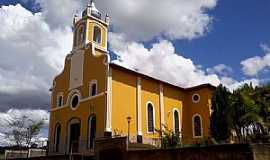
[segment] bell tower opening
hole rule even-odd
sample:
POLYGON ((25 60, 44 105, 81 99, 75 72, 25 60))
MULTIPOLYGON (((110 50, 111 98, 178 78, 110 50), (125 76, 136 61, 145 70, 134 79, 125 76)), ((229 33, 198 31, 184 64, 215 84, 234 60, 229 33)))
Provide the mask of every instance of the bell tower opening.
POLYGON ((107 36, 109 23, 110 19, 107 13, 104 19, 102 19, 102 15, 96 7, 95 4, 94 0, 90 0, 86 8, 82 13, 80 18, 78 15, 75 15, 73 20, 74 34, 74 38, 73 49, 75 50, 79 48, 82 48, 86 46, 90 43, 95 45, 95 47, 103 50, 107 51, 107 36))

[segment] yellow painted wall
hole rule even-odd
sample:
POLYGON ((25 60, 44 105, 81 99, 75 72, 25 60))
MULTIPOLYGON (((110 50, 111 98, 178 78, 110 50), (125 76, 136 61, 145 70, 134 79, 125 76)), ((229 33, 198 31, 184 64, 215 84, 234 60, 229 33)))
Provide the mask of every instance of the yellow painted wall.
POLYGON ((148 133, 147 124, 147 106, 148 102, 151 102, 154 108, 154 115, 155 119, 154 128, 157 130, 161 129, 160 128, 160 111, 159 92, 159 83, 157 82, 152 81, 149 79, 142 78, 141 83, 141 101, 142 127, 143 137, 145 140, 143 141, 147 141, 148 138, 155 138, 159 137, 158 131, 157 133, 155 130, 155 133, 148 133))
POLYGON ((94 42, 93 39, 94 32, 93 34, 94 28, 95 26, 99 27, 101 29, 101 33, 102 39, 101 37, 101 42, 100 46, 104 49, 106 48, 107 50, 107 26, 105 26, 101 23, 98 22, 94 20, 89 19, 91 20, 88 20, 88 41, 93 42, 94 42))
MULTIPOLYGON (((113 68, 112 75, 112 128, 122 131, 127 136, 127 123, 126 116, 132 116, 130 135, 135 138, 137 129, 136 123, 137 85, 137 77, 141 77, 141 110, 142 120, 141 118, 144 143, 147 143, 149 139, 158 138, 159 134, 157 132, 153 133, 147 133, 147 103, 150 102, 153 104, 155 111, 155 129, 160 130, 161 121, 160 116, 160 84, 161 82, 127 71, 121 69, 113 68)), ((186 90, 163 83, 163 92, 164 114, 165 125, 169 128, 170 131, 174 131, 173 124, 173 110, 177 109, 179 113, 180 123, 180 127, 184 143, 189 144, 203 141, 205 139, 209 136, 210 116, 210 107, 209 103, 212 91, 208 87, 190 90, 186 90), (202 118, 203 132, 203 138, 193 138, 192 117, 196 113, 200 114, 202 118), (196 93, 200 95, 200 99, 199 103, 192 103, 192 95, 196 93)))
POLYGON ((164 94, 164 113, 165 125, 169 127, 172 131, 174 131, 173 124, 173 115, 174 117, 173 110, 176 108, 178 110, 179 114, 180 124, 180 128, 182 128, 183 106, 183 102, 185 99, 185 93, 182 91, 178 89, 174 88, 170 86, 167 86, 165 85, 163 90, 164 94))
POLYGON ((212 91, 210 89, 206 88, 201 88, 203 89, 198 89, 191 91, 187 92, 186 100, 184 109, 183 110, 184 115, 183 116, 183 122, 184 120, 183 127, 183 139, 185 143, 194 143, 199 142, 208 138, 209 137, 210 119, 210 106, 209 102, 211 99, 211 95, 212 91), (192 115, 197 114, 201 115, 202 119, 203 134, 203 138, 193 138, 192 121, 192 115), (200 95, 200 101, 197 103, 192 102, 192 97, 195 93, 200 95))
POLYGON ((127 118, 129 115, 132 119, 130 125, 130 133, 131 133, 130 137, 133 138, 136 136, 136 85, 137 79, 134 75, 127 74, 121 71, 112 69, 112 127, 113 135, 116 130, 117 130, 121 132, 125 135, 127 135, 128 127, 127 118))
POLYGON ((104 133, 105 123, 105 118, 106 96, 105 92, 106 88, 106 74, 107 66, 103 63, 106 56, 99 51, 98 51, 100 56, 96 57, 91 54, 91 49, 86 49, 84 56, 84 63, 83 86, 76 88, 81 94, 81 100, 89 98, 89 82, 94 79, 97 80, 97 85, 98 97, 93 99, 88 100, 80 103, 76 110, 72 110, 70 107, 70 95, 69 95, 72 90, 69 90, 69 78, 70 60, 66 59, 65 67, 62 73, 55 78, 55 87, 52 93, 52 103, 50 121, 50 132, 49 139, 51 143, 54 141, 55 127, 57 123, 61 123, 61 142, 68 146, 66 141, 67 137, 67 123, 73 118, 79 118, 81 121, 81 135, 80 140, 87 142, 88 119, 90 115, 94 113, 96 115, 97 125, 97 137, 103 137, 104 133), (56 108, 57 96, 58 92, 63 92, 64 106, 56 108))

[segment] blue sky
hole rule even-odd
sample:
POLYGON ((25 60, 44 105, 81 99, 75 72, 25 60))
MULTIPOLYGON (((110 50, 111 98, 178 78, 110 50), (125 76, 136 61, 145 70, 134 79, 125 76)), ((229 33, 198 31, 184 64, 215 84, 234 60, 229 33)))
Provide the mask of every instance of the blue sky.
MULTIPOLYGON (((218 64, 223 63, 232 67, 234 71, 233 74, 236 78, 241 79, 243 75, 241 70, 240 61, 257 55, 262 56, 265 54, 260 47, 261 42, 262 43, 270 44, 270 0, 220 0, 216 8, 209 12, 215 17, 210 31, 205 37, 190 41, 175 41, 178 51, 183 51, 187 57, 191 57, 196 62, 206 67, 210 67, 218 64)), ((261 75, 263 76, 267 78, 267 75, 261 75)))
MULTIPOLYGON (((233 77, 239 80, 244 79, 245 77, 242 72, 240 62, 245 59, 255 56, 263 56, 265 53, 261 50, 260 44, 270 44, 270 0, 219 0, 216 7, 213 9, 206 12, 213 17, 211 27, 208 33, 202 37, 190 40, 173 40, 173 43, 176 49, 177 53, 182 53, 184 57, 190 58, 197 64, 199 64, 206 68, 214 66, 218 64, 224 64, 233 68, 233 77)), ((40 6, 35 4, 35 0, 1 0, 0 6, 20 3, 25 8, 33 12, 37 12, 41 10, 40 6)), ((268 72, 258 74, 259 77, 269 79, 268 72)), ((151 41, 143 42, 148 49, 155 40, 149 40, 151 41)))
MULTIPOLYGON (((165 0, 139 0, 135 1, 121 0, 110 1, 106 0, 96 0, 96 6, 103 13, 108 12, 112 19, 111 28, 109 36, 110 51, 120 57, 114 61, 132 69, 137 69, 144 73, 184 87, 188 87, 204 83, 211 83, 215 85, 222 83, 232 90, 247 82, 252 82, 256 85, 262 84, 270 80, 270 0, 165 0)), ((1 32, 0 39, 0 113, 1 117, 12 117, 15 108, 16 113, 35 110, 45 117, 49 115, 48 111, 50 103, 49 89, 55 75, 61 72, 65 56, 72 50, 72 38, 73 34, 71 28, 73 16, 76 12, 80 13, 86 5, 86 0, 61 0, 61 4, 59 0, 0 0, 0 28, 1 32), (41 37, 37 42, 36 37, 41 37)), ((3 128, 0 127, 0 139, 3 128)))
MULTIPOLYGON (((231 66, 233 69, 233 76, 238 79, 242 79, 244 75, 242 74, 240 62, 247 58, 259 55, 263 57, 264 53, 259 45, 262 43, 270 44, 270 1, 268 0, 220 0, 216 8, 209 12, 214 18, 211 30, 209 32, 206 36, 193 40, 178 40, 174 41, 177 51, 184 54, 184 56, 189 57, 196 63, 201 64, 205 67, 210 67, 222 63, 231 66)), ((262 77, 269 78, 264 73, 262 77)))

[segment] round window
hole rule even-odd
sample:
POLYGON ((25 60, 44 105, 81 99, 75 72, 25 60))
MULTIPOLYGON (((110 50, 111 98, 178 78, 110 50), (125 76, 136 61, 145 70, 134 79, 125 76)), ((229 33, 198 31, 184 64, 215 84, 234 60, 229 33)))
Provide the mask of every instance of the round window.
POLYGON ((195 103, 198 103, 200 100, 200 96, 198 94, 194 94, 192 97, 192 101, 195 103))
POLYGON ((79 96, 78 95, 74 95, 72 98, 71 102, 71 106, 73 109, 77 107, 79 103, 79 96))

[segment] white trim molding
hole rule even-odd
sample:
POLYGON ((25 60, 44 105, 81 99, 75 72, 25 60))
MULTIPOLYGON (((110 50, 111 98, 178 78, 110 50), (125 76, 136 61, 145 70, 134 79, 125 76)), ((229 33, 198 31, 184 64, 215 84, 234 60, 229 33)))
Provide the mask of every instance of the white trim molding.
POLYGON ((141 119, 142 121, 141 104, 141 77, 137 77, 137 135, 142 135, 142 123, 141 119))
MULTIPOLYGON (((161 125, 160 123, 160 129, 163 131, 164 129, 165 122, 164 115, 164 90, 162 82, 160 85, 160 93, 159 97, 160 105, 160 117, 161 123, 160 121, 161 125)), ((163 133, 162 131, 162 135, 163 133)))
POLYGON ((59 92, 56 97, 56 107, 58 107, 58 108, 63 106, 64 104, 64 93, 63 92, 59 92), (59 106, 59 101, 60 99, 59 99, 61 97, 61 103, 59 106))
MULTIPOLYGON (((92 100, 100 97, 105 95, 105 92, 102 92, 98 94, 98 95, 90 97, 83 98, 79 101, 82 102, 80 103, 92 100)), ((57 107, 50 110, 50 112, 52 112, 64 109, 65 108, 69 107, 69 103, 66 103, 66 104, 61 107, 57 108, 57 107)), ((69 102, 69 100, 67 101, 69 102)))
MULTIPOLYGON (((70 132, 70 126, 73 124, 79 124, 80 126, 80 134, 81 132, 81 126, 82 128, 81 124, 81 120, 77 118, 73 118, 75 119, 70 120, 67 125, 67 130, 68 132, 66 138, 67 138, 66 143, 67 141, 67 145, 66 148, 68 152, 70 148, 70 135, 71 137, 70 132)), ((80 135, 79 139, 79 141, 81 137, 80 135)))
POLYGON ((202 138, 203 136, 203 120, 200 114, 197 113, 193 115, 192 118, 192 128, 193 138, 202 138), (199 136, 195 136, 195 131, 194 118, 198 116, 200 119, 201 131, 201 135, 199 136))
POLYGON ((196 93, 192 95, 192 102, 195 103, 199 103, 200 101, 200 95, 197 93, 196 93), (195 95, 196 96, 198 96, 198 100, 194 100, 195 95))
POLYGON ((112 132, 112 123, 111 125, 112 117, 112 70, 109 66, 108 64, 107 83, 107 97, 106 110, 106 114, 105 118, 106 116, 105 127, 106 125, 105 131, 108 132, 112 132))
POLYGON ((179 132, 181 135, 181 123, 180 116, 180 112, 178 108, 174 108, 172 109, 172 113, 173 127, 173 132, 176 133, 175 130, 175 119, 174 112, 176 111, 178 114, 178 118, 179 128, 179 132))
POLYGON ((151 134, 155 133, 155 108, 152 102, 150 101, 149 100, 146 104, 146 122, 147 126, 146 131, 147 129, 147 134, 151 134), (151 132, 149 131, 148 120, 148 104, 152 104, 151 105, 153 109, 153 132, 151 132))
POLYGON ((68 95, 67 105, 73 110, 76 110, 80 104, 81 100, 81 94, 79 90, 77 89, 75 89, 71 91, 68 95), (74 109, 72 106, 72 100, 77 94, 78 98, 78 104, 74 109))
POLYGON ((89 83, 89 97, 96 96, 98 93, 98 82, 95 78, 93 81, 92 79, 89 83), (93 96, 92 92, 94 83, 96 86, 96 92, 93 96))

